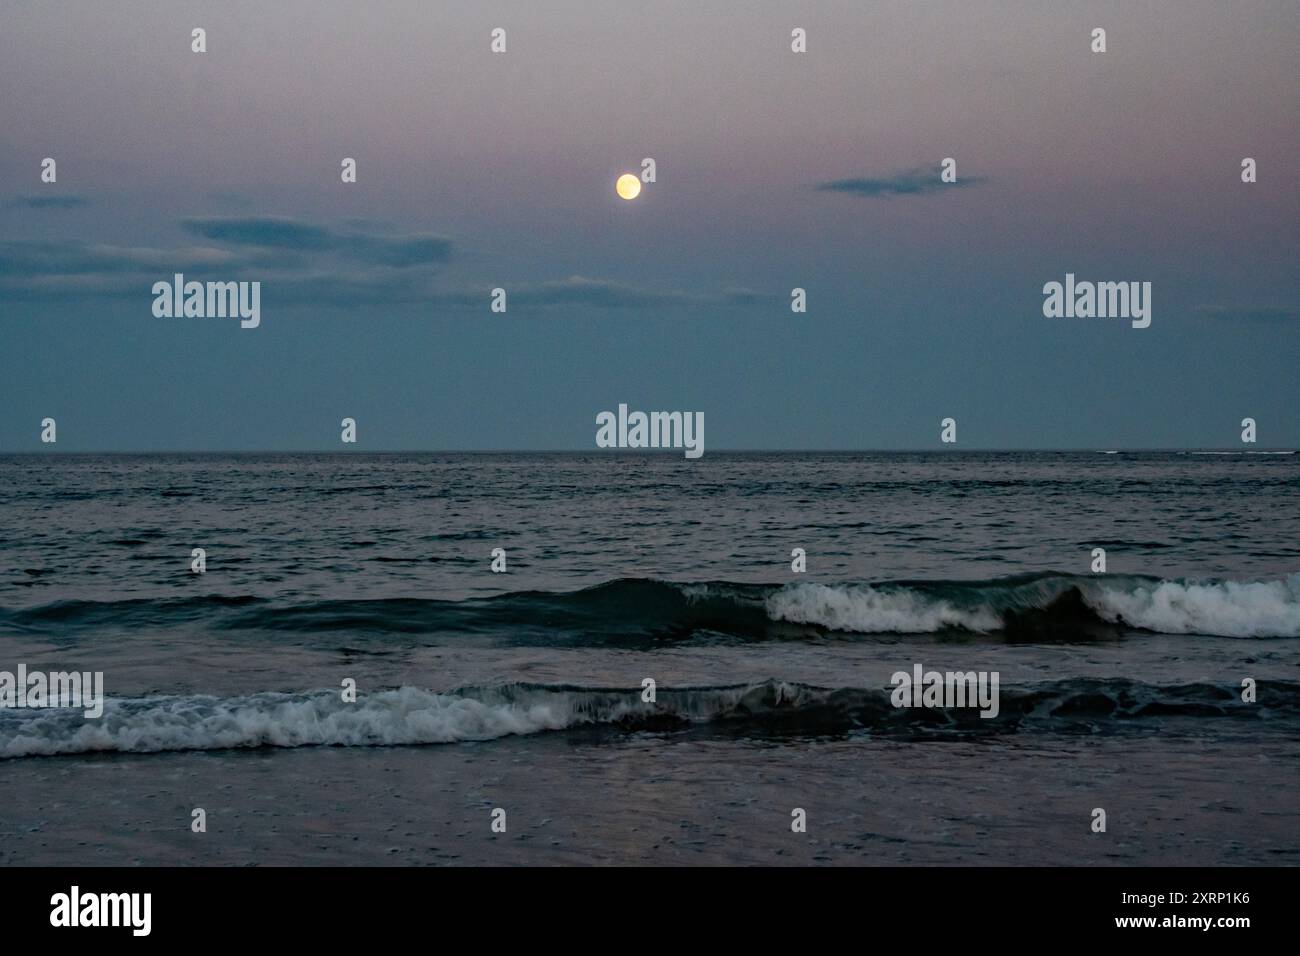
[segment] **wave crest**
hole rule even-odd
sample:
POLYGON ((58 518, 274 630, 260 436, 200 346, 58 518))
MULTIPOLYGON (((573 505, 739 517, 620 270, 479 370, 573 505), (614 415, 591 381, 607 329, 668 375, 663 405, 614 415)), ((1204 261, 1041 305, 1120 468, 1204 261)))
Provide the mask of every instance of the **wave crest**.
POLYGON ((641 689, 593 689, 558 685, 507 684, 441 693, 410 686, 363 695, 354 703, 343 703, 338 690, 257 694, 239 697, 173 696, 108 700, 102 718, 87 721, 76 709, 0 710, 0 759, 102 752, 140 753, 257 748, 406 746, 476 741, 585 727, 632 731, 695 731, 764 737, 840 735, 854 733, 920 738, 1036 732, 1063 733, 1121 733, 1125 726, 1174 718, 1226 718, 1280 721, 1290 734, 1300 720, 1300 682, 1260 682, 1258 704, 1243 704, 1237 687, 1203 683, 1164 686, 1123 679, 1076 679, 1018 687, 1001 686, 999 714, 988 720, 976 708, 916 709, 893 707, 889 688, 823 688, 779 680, 732 686, 658 690, 656 702, 644 702, 641 689))
POLYGON ((1115 632, 1128 627, 1169 634, 1194 634, 1240 638, 1300 637, 1300 573, 1281 581, 1196 583, 1127 576, 1099 577, 1044 575, 990 582, 913 583, 831 586, 809 583, 786 585, 766 597, 766 609, 773 619, 851 633, 933 633, 954 629, 983 633, 999 632, 1026 639, 1104 635, 1107 625, 1115 632))
POLYGON ((1300 573, 1282 581, 1241 583, 1229 581, 1202 584, 1165 581, 1122 589, 1100 588, 1094 595, 1085 597, 1104 619, 1125 623, 1157 632, 1180 634, 1190 633, 1234 637, 1300 637, 1300 573))
POLYGON ((149 629, 198 624, 218 632, 375 633, 460 641, 478 636, 528 646, 650 645, 683 640, 802 640, 826 631, 856 634, 964 632, 1001 635, 1009 640, 1050 642, 1114 637, 1131 630, 1244 638, 1300 638, 1300 573, 1281 581, 1182 581, 1132 575, 1074 575, 1049 572, 981 581, 908 581, 871 584, 745 584, 725 582, 679 583, 647 579, 620 579, 570 592, 523 591, 457 601, 414 597, 283 602, 252 596, 197 595, 181 598, 59 602, 30 608, 0 610, 0 631, 68 633, 102 628, 149 629))

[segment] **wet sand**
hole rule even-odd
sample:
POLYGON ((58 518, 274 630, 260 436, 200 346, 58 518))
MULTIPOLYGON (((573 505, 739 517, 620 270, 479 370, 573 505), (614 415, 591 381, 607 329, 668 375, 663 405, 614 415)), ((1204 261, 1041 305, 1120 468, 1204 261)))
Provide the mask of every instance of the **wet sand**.
POLYGON ((664 735, 603 729, 440 746, 237 751, 40 758, 8 762, 2 767, 5 810, 0 821, 0 863, 7 865, 559 865, 574 864, 1017 865, 1300 865, 1300 762, 1287 738, 1206 743, 1195 739, 1048 737, 916 744, 862 739, 742 741, 688 732, 664 735), (1108 833, 1090 832, 1092 808, 1107 810, 1108 833), (808 833, 791 832, 791 809, 807 810, 808 833), (207 833, 191 833, 191 809, 207 810, 207 833), (507 833, 491 833, 491 810, 505 808, 507 833))

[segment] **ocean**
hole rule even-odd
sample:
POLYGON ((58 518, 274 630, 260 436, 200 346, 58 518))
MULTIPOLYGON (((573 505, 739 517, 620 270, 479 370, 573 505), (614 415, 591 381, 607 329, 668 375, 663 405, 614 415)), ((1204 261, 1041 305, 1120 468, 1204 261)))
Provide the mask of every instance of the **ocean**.
POLYGON ((1300 464, 1295 455, 1100 451, 1046 453, 710 453, 694 462, 670 453, 0 455, 0 670, 103 672, 106 703, 99 719, 74 708, 0 708, 0 863, 54 865, 231 864, 905 864, 1239 865, 1300 863, 1300 464), (896 707, 892 675, 922 670, 999 675, 997 715, 962 706, 896 707))

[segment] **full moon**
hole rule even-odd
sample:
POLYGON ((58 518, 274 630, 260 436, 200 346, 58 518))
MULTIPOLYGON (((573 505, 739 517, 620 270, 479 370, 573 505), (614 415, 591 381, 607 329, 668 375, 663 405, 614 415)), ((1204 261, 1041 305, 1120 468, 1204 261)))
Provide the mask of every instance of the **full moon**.
POLYGON ((633 174, 626 173, 618 177, 616 184, 616 192, 623 200, 631 200, 636 198, 639 194, 641 190, 641 183, 639 177, 633 174))

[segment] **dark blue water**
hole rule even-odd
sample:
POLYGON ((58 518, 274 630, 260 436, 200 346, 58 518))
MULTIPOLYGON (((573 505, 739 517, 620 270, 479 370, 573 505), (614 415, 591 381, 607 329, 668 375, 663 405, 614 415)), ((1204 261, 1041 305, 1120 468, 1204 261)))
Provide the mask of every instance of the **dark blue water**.
MULTIPOLYGON (((978 767, 1023 768, 1025 785, 1059 799, 1052 762, 1139 748, 1145 775, 1127 786, 1183 812, 1202 805, 1205 774, 1295 783, 1295 761, 1276 763, 1300 741, 1300 468, 1294 455, 1088 454, 713 454, 693 462, 671 455, 454 455, 0 456, 0 669, 102 670, 109 701, 98 722, 70 710, 0 710, 0 752, 13 779, 59 791, 46 767, 117 754, 132 788, 154 786, 162 767, 198 751, 237 775, 250 748, 281 756, 272 788, 285 800, 302 791, 295 749, 339 745, 421 775, 432 761, 455 780, 478 780, 475 770, 449 770, 435 743, 491 748, 532 765, 531 787, 603 786, 613 765, 676 756, 663 785, 681 797, 705 765, 724 781, 791 766, 840 808, 857 804, 843 786, 888 753, 875 771, 897 779, 900 760, 943 763, 944 747, 978 747, 978 767), (961 708, 899 709, 890 703, 891 674, 921 664, 927 669, 998 672, 1002 706, 992 720, 961 708), (206 551, 206 572, 191 571, 193 548, 206 551), (807 572, 791 570, 794 548, 805 549, 807 572), (1105 549, 1106 573, 1093 573, 1094 548, 1105 549), (358 700, 341 699, 342 682, 356 681, 358 700), (506 572, 491 570, 496 548, 505 549, 506 572), (1242 679, 1255 681, 1257 700, 1243 700, 1242 679), (656 700, 642 698, 645 679, 657 684, 656 700)), ((1256 806, 1272 825, 1242 831, 1296 854, 1295 816, 1256 806)), ((921 825, 928 784, 904 774, 916 798, 890 810, 898 830, 921 825)), ((1156 845, 1137 847, 1133 862, 1155 862, 1179 843, 1147 823, 1156 845)), ((1264 850, 1243 836, 1235 850, 1203 849, 1210 863, 1264 850)), ((1038 836, 1042 860, 1073 845, 1038 836)), ((979 814, 1006 810, 996 793, 982 794, 979 814)), ((281 861, 318 860, 284 843, 281 861)), ((588 823, 608 836, 616 820, 588 823)))

